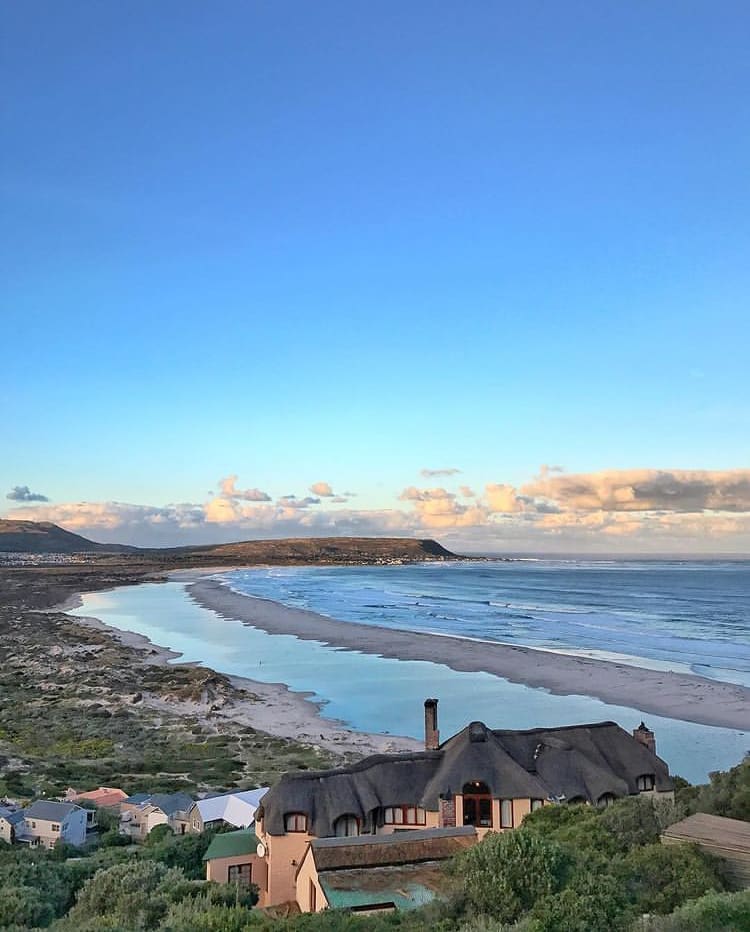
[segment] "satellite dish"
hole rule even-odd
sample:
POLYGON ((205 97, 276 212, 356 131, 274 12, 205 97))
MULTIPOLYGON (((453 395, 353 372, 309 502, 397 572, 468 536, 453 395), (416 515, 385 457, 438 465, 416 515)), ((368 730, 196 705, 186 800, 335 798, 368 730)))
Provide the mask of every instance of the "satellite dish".
POLYGON ((259 841, 257 846, 256 851, 257 856, 261 858, 265 856, 266 852, 266 848, 263 842, 259 841))

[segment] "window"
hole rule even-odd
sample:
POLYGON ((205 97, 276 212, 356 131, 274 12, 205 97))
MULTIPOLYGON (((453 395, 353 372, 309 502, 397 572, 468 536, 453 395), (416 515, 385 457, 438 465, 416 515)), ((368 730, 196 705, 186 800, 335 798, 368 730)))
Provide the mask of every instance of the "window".
POLYGON ((543 800, 539 799, 531 799, 531 811, 535 811, 542 808, 544 804, 543 800))
POLYGON ((347 837, 358 836, 360 833, 360 821, 356 816, 347 814, 338 818, 334 823, 334 834, 338 837, 347 837))
POLYGON ((307 816, 303 813, 287 813, 285 817, 285 832, 306 832, 307 828, 307 816))
POLYGON ((228 867, 228 882, 237 884, 241 886, 247 886, 251 883, 252 875, 252 866, 250 862, 245 864, 233 865, 228 867))
POLYGON ((514 824, 513 815, 513 807, 512 800, 504 799, 500 803, 501 809, 501 828, 512 828, 514 824))
POLYGON ((316 912, 317 902, 317 892, 316 887, 314 881, 310 878, 309 885, 309 900, 310 912, 316 912))
POLYGON ((604 808, 611 806, 615 801, 615 795, 608 793, 606 793, 599 797, 597 804, 598 806, 604 808))
POLYGON ((58 824, 54 824, 54 822, 51 826, 51 831, 54 832, 59 832, 60 830, 60 825, 58 824))
POLYGON ((492 800, 489 788, 486 784, 480 781, 473 781, 464 785, 463 790, 463 824, 479 827, 492 827, 492 800))
POLYGON ((384 810, 384 823, 388 825, 424 825, 426 822, 426 817, 425 810, 418 807, 402 805, 403 806, 387 807, 384 810))
POLYGON ((653 790, 655 786, 655 778, 653 774, 648 774, 637 777, 637 787, 640 792, 653 790))

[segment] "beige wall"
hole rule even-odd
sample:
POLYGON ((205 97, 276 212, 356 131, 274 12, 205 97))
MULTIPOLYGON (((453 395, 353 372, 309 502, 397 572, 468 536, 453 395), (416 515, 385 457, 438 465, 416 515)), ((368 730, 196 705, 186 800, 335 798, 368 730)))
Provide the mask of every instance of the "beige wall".
POLYGON ((296 900, 295 876, 304 856, 310 841, 314 837, 306 833, 290 833, 286 835, 272 836, 265 833, 263 823, 259 821, 256 825, 256 835, 266 846, 267 878, 266 889, 261 888, 260 905, 265 906, 296 900))
POLYGON ((10 823, 4 819, 0 819, 0 839, 1 839, 11 844, 13 834, 12 827, 10 823))
POLYGON ((228 883, 228 873, 230 867, 251 863, 251 883, 256 884, 261 892, 265 888, 267 862, 256 855, 257 854, 247 854, 230 856, 222 858, 213 858, 206 862, 206 879, 218 883, 228 883))
POLYGON ((313 912, 311 901, 311 886, 315 887, 315 911, 320 912, 327 908, 327 900, 318 879, 318 875, 310 848, 305 856, 296 878, 296 900, 302 912, 313 912))

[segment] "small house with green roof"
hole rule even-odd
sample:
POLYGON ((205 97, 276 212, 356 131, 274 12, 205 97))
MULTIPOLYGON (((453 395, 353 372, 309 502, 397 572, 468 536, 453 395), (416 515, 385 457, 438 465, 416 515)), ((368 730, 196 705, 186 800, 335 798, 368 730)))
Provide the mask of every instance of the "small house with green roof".
POLYGON ((258 857, 258 839, 253 831, 248 828, 235 831, 217 834, 212 840, 203 858, 206 865, 206 879, 219 883, 236 883, 242 886, 254 884, 262 889, 265 885, 265 862, 258 857))

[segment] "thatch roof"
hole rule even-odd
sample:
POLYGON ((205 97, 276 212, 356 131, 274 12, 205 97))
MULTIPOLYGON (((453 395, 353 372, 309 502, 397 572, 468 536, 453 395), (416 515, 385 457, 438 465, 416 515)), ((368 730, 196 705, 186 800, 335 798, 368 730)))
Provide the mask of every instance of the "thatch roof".
POLYGON ((488 729, 483 723, 475 721, 434 750, 371 756, 351 766, 325 771, 287 774, 265 795, 256 818, 264 818, 264 829, 272 835, 284 834, 284 815, 296 811, 308 816, 308 832, 320 838, 333 835, 336 818, 352 814, 372 830, 384 807, 403 805, 438 811, 440 796, 448 792, 461 793, 464 784, 478 779, 488 785, 494 798, 561 799, 579 798, 595 804, 604 794, 620 797, 637 793, 639 776, 652 775, 658 791, 672 790, 667 764, 613 721, 557 728, 516 731, 488 729))
POLYGON ((313 858, 317 871, 336 871, 342 869, 377 867, 443 860, 451 857, 474 844, 477 838, 475 829, 470 826, 406 831, 382 835, 374 835, 345 838, 322 838, 311 841, 309 855, 313 858))

